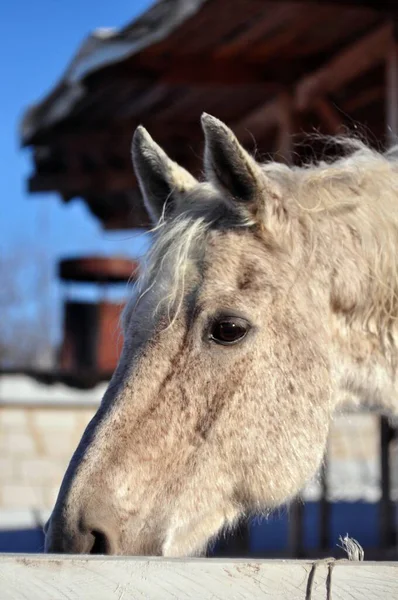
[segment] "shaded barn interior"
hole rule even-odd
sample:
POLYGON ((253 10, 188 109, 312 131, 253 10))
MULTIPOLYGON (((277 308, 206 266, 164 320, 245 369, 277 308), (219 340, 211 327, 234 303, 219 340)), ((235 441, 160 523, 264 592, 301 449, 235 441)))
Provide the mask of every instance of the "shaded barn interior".
POLYGON ((367 136, 371 143, 382 144, 386 138, 387 122, 395 129, 395 122, 386 107, 390 97, 386 80, 395 77, 394 26, 391 2, 296 2, 253 0, 161 0, 133 23, 118 32, 97 31, 85 42, 68 67, 65 75, 46 98, 26 112, 21 128, 22 144, 32 148, 34 169, 28 183, 30 192, 57 191, 65 203, 76 197, 83 198, 92 213, 109 229, 148 226, 148 218, 143 208, 131 164, 130 149, 132 134, 138 124, 143 123, 169 154, 197 175, 201 174, 202 136, 199 119, 204 110, 229 123, 245 147, 267 157, 269 152, 282 160, 299 160, 311 158, 315 144, 300 144, 292 151, 292 133, 297 144, 303 139, 302 132, 338 133, 347 128, 367 136))
MULTIPOLYGON (((149 227, 149 222, 131 165, 130 148, 133 131, 138 124, 143 124, 168 154, 196 175, 201 177, 203 144, 199 115, 205 111, 218 117, 230 126, 247 149, 266 159, 271 155, 277 160, 295 163, 338 151, 334 146, 305 138, 308 133, 337 134, 349 131, 366 139, 378 148, 390 144, 398 132, 398 56, 396 34, 397 3, 380 0, 288 1, 242 0, 161 0, 135 21, 119 31, 98 30, 89 37, 79 50, 56 87, 38 104, 26 111, 21 126, 22 145, 32 148, 33 170, 28 182, 29 192, 56 191, 65 204, 79 197, 107 230, 149 227)), ((60 361, 63 369, 85 364, 88 372, 102 360, 93 349, 99 338, 98 311, 109 309, 66 305, 66 332, 60 361), (77 328, 92 350, 87 352, 73 342, 77 328), (85 322, 85 334, 75 323, 85 322)), ((390 445, 395 431, 384 418, 380 426, 383 491, 379 514, 381 546, 389 557, 396 546, 396 508, 390 497, 390 445)), ((305 512, 299 502, 291 509, 288 555, 305 556, 302 542, 305 512)), ((330 555, 330 541, 323 524, 330 516, 325 475, 324 490, 317 518, 324 529, 319 544, 330 555)), ((235 547, 228 545, 224 552, 248 553, 249 529, 244 524, 235 540, 235 547)))

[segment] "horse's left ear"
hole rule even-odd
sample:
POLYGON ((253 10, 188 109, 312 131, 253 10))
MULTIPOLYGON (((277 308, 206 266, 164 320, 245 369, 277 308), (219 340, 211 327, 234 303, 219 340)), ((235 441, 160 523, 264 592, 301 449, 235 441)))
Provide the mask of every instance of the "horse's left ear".
POLYGON ((256 219, 260 212, 263 220, 269 215, 278 214, 282 207, 282 197, 279 188, 275 182, 271 181, 261 167, 246 151, 240 144, 231 130, 222 122, 210 115, 204 113, 201 118, 202 126, 205 136, 205 169, 207 177, 221 190, 226 200, 231 203, 242 212, 249 214, 256 219))
POLYGON ((160 146, 154 141, 144 127, 138 126, 134 134, 132 145, 132 157, 136 175, 140 185, 146 207, 154 224, 156 224, 167 209, 172 210, 177 205, 184 200, 185 194, 198 184, 197 180, 179 164, 170 159, 160 146))

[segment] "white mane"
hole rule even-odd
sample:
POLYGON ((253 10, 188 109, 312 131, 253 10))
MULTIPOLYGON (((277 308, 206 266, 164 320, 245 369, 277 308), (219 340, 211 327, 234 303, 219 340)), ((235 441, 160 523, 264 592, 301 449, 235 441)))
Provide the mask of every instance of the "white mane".
MULTIPOLYGON (((371 296, 368 300, 368 310, 378 321, 395 319, 398 314, 398 164, 394 158, 397 147, 384 154, 377 152, 358 140, 342 138, 332 140, 351 154, 333 161, 323 161, 299 167, 270 162, 261 166, 268 177, 277 182, 283 193, 289 197, 297 208, 299 217, 311 223, 315 232, 319 223, 327 217, 331 225, 345 223, 355 235, 361 256, 358 266, 362 263, 367 265, 369 278, 374 282, 370 287, 371 296)), ((209 231, 215 227, 246 227, 252 225, 237 214, 233 214, 218 191, 209 183, 201 183, 187 194, 181 210, 169 221, 162 218, 153 230, 155 241, 145 260, 138 282, 136 297, 129 302, 123 317, 124 322, 128 319, 138 299, 162 279, 166 284, 160 296, 160 303, 166 302, 170 312, 177 314, 183 298, 187 276, 202 251, 209 231)))

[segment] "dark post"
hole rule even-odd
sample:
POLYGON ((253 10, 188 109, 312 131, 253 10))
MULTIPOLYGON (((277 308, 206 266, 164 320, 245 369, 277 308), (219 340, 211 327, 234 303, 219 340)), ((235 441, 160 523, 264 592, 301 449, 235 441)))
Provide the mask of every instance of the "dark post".
MULTIPOLYGON (((382 494, 380 504, 380 542, 383 549, 388 549, 397 543, 397 536, 394 509, 394 505, 391 500, 390 455, 390 443, 396 433, 385 416, 380 418, 380 457, 382 494)), ((396 144, 398 140, 398 23, 396 2, 391 0, 389 9, 391 24, 391 37, 386 57, 386 131, 389 146, 396 144)))
POLYGON ((289 558, 301 558, 303 555, 303 529, 304 507, 303 500, 299 497, 291 504, 289 512, 289 525, 288 546, 289 558))
POLYGON ((320 502, 319 525, 319 545, 321 550, 326 550, 329 548, 330 512, 330 505, 328 499, 328 456, 326 452, 321 473, 321 497, 320 502))
POLYGON ((394 505, 391 500, 390 460, 389 446, 393 436, 393 430, 385 416, 380 418, 380 454, 381 476, 381 491, 382 493, 380 503, 380 543, 383 550, 387 550, 393 546, 395 541, 394 505))

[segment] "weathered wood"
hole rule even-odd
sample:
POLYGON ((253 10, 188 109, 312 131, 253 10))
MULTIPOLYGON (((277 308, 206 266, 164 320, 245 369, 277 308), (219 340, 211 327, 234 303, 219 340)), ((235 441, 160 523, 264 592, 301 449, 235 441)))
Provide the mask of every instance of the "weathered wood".
POLYGON ((302 73, 305 66, 302 59, 298 58, 292 60, 289 66, 289 71, 280 69, 277 64, 269 64, 266 69, 261 65, 254 62, 239 60, 235 58, 221 57, 199 53, 197 54, 171 56, 151 53, 135 56, 125 63, 114 66, 109 74, 113 81, 120 79, 130 80, 141 69, 155 80, 164 84, 197 86, 212 85, 227 85, 260 84, 265 81, 271 85, 288 81, 302 73))
MULTIPOLYGON (((277 84, 286 81, 286 74, 278 72, 276 67, 265 70, 256 65, 242 64, 233 60, 221 59, 214 59, 213 57, 208 59, 179 59, 176 63, 169 66, 165 72, 164 68, 159 69, 159 75, 161 75, 161 81, 169 84, 176 85, 206 86, 209 85, 230 85, 235 86, 245 84, 260 84, 264 82, 268 83, 270 89, 277 86, 277 84)), ((302 69, 302 63, 297 65, 297 70, 302 69)), ((292 69, 296 66, 292 64, 292 69)))
POLYGON ((205 559, 175 560, 168 559, 83 556, 0 555, 1 600, 8 600, 73 600, 77 599, 94 600, 169 600, 199 598, 203 600, 245 599, 296 600, 326 600, 332 598, 349 598, 353 600, 384 600, 398 597, 398 563, 361 563, 318 561, 282 561, 205 559))
MULTIPOLYGON (((244 518, 235 527, 232 532, 226 531, 218 542, 217 547, 217 558, 245 558, 250 555, 250 531, 251 533, 250 522, 248 519, 244 518)), ((210 557, 215 556, 210 553, 210 557)))
POLYGON ((398 137, 398 41, 391 36, 389 51, 387 56, 386 67, 386 114, 387 136, 390 145, 396 144, 398 137))
POLYGON ((277 126, 280 115, 280 108, 278 99, 275 99, 261 105, 246 115, 243 119, 236 123, 230 126, 242 144, 253 140, 253 136, 259 138, 263 132, 273 127, 277 126))
POLYGON ((390 460, 390 443, 393 437, 393 430, 390 425, 387 417, 382 416, 380 419, 380 459, 381 481, 380 519, 380 542, 382 547, 389 548, 393 546, 395 541, 394 512, 394 507, 391 499, 390 460))
POLYGON ((303 538, 304 528, 303 524, 304 516, 304 506, 303 502, 300 498, 293 501, 289 509, 288 538, 288 557, 301 558, 303 555, 303 538))
POLYGON ((321 473, 321 493, 319 519, 319 548, 325 551, 329 546, 329 539, 330 535, 329 531, 330 527, 331 507, 328 498, 328 454, 326 451, 321 473))
MULTIPOLYGON (((316 10, 308 11, 303 11, 302 6, 294 7, 285 3, 286 17, 284 24, 283 22, 284 27, 277 29, 274 35, 267 38, 262 42, 255 44, 253 50, 249 47, 246 51, 250 57, 257 60, 266 61, 274 59, 287 48, 293 46, 298 40, 315 27, 319 26, 319 22, 325 17, 325 13, 330 12, 330 6, 317 6, 316 10)), ((254 42, 250 42, 252 46, 254 42)))
POLYGON ((248 28, 244 28, 230 40, 223 43, 215 53, 217 57, 226 57, 237 56, 247 52, 248 48, 252 48, 258 41, 265 38, 267 39, 272 31, 279 28, 284 22, 286 18, 291 20, 299 15, 301 7, 298 8, 281 3, 274 6, 272 11, 268 10, 267 18, 264 18, 264 6, 258 14, 258 19, 254 22, 248 28))
MULTIPOLYGON (((391 489, 390 468, 391 464, 390 455, 390 443, 394 436, 394 431, 386 417, 382 416, 380 419, 380 458, 381 480, 380 521, 380 537, 381 545, 385 548, 390 548, 396 544, 396 533, 394 507, 391 497, 391 489)), ((396 23, 392 22, 390 29, 390 36, 386 64, 386 119, 387 137, 389 145, 393 145, 397 142, 398 130, 398 48, 396 36, 396 23)))
MULTIPOLYGON (((294 95, 294 108, 298 111, 304 111, 314 107, 327 124, 332 133, 336 133, 342 121, 324 98, 326 94, 338 90, 343 85, 371 68, 383 60, 391 35, 391 26, 388 24, 367 35, 341 52, 314 73, 305 77, 296 84, 294 95)), ((277 126, 280 118, 280 104, 278 100, 272 99, 255 109, 232 127, 236 134, 243 143, 248 142, 253 134, 258 138, 273 126, 277 126)))
POLYGON ((392 563, 348 562, 342 563, 336 563, 332 571, 330 591, 330 599, 371 600, 392 600, 398 597, 398 563, 392 563))
MULTIPOLYGON (((395 1, 393 0, 333 0, 333 4, 339 5, 343 8, 349 6, 357 7, 363 10, 368 9, 366 10, 381 11, 379 12, 385 11, 391 8, 391 4, 395 1)), ((307 2, 314 4, 318 4, 320 0, 305 0, 307 2)), ((294 2, 302 3, 303 0, 288 0, 291 2, 296 3, 294 2)))
POLYGON ((342 119, 336 109, 332 105, 329 101, 321 97, 317 98, 314 104, 314 108, 320 118, 322 123, 326 129, 328 134, 335 135, 341 132, 343 123, 342 119))
POLYGON ((309 108, 317 97, 338 90, 345 84, 367 71, 384 60, 386 49, 389 43, 392 27, 388 24, 364 37, 338 54, 324 66, 301 81, 296 88, 296 100, 299 110, 305 110, 309 108))
POLYGON ((292 97, 288 92, 280 94, 278 101, 279 105, 278 128, 277 144, 276 149, 275 158, 288 164, 293 164, 293 136, 295 128, 294 124, 295 118, 294 106, 292 97))
POLYGON ((384 92, 384 86, 380 85, 369 88, 367 88, 360 92, 350 99, 343 104, 343 108, 345 112, 350 113, 368 106, 375 102, 379 101, 383 98, 384 92))

